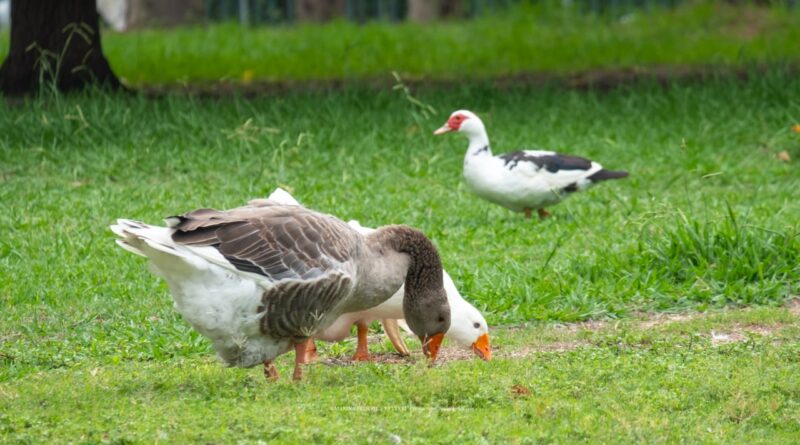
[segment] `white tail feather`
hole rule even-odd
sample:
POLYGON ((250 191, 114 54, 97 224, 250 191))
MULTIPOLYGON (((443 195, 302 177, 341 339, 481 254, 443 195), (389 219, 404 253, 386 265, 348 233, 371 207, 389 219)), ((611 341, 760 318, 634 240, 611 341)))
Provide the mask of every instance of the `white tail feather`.
POLYGON ((143 257, 147 257, 143 252, 129 244, 126 241, 119 239, 115 241, 118 245, 127 251, 143 257))
POLYGON ((300 205, 300 203, 288 192, 282 188, 278 187, 269 195, 268 200, 276 202, 283 205, 300 205))
POLYGON ((119 219, 116 225, 110 226, 112 231, 123 239, 117 240, 118 244, 126 250, 141 255, 152 258, 153 251, 160 252, 174 257, 187 258, 192 255, 185 251, 187 248, 177 245, 172 239, 173 229, 165 227, 154 226, 130 220, 123 219, 119 219))
POLYGON ((117 225, 111 225, 110 227, 111 231, 120 237, 123 238, 127 237, 123 227, 121 225, 115 224, 117 225))
POLYGON ((154 226, 131 220, 119 219, 116 225, 111 225, 111 230, 123 239, 117 240, 120 246, 130 252, 149 258, 157 269, 163 272, 158 274, 165 277, 172 268, 183 268, 183 265, 173 264, 175 259, 179 259, 196 270, 206 270, 210 264, 215 264, 237 274, 249 276, 259 282, 264 281, 263 277, 247 272, 238 271, 216 248, 208 246, 188 246, 177 244, 172 240, 173 228, 154 226))

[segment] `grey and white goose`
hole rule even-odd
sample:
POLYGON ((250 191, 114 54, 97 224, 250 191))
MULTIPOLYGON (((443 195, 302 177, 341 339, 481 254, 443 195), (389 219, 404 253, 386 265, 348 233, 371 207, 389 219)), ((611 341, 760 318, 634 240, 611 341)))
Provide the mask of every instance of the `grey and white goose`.
POLYGON ((402 225, 385 226, 365 236, 335 217, 293 205, 262 203, 228 210, 201 209, 167 219, 168 228, 122 219, 110 228, 121 238, 116 241, 125 249, 148 258, 152 271, 166 280, 173 296, 175 309, 199 332, 209 338, 222 361, 230 366, 249 367, 263 363, 266 377, 278 378, 272 359, 294 347, 296 354, 294 378, 300 380, 310 338, 333 323, 343 313, 360 311, 378 305, 389 298, 405 283, 403 307, 408 325, 423 343, 425 352, 434 361, 450 321, 450 311, 442 280, 442 264, 436 248, 421 231, 402 225))
POLYGON ((464 177, 467 184, 475 194, 487 200, 516 212, 524 212, 526 218, 530 218, 532 210, 536 210, 542 220, 551 214, 544 208, 556 204, 574 192, 581 191, 596 183, 607 180, 626 178, 629 172, 605 170, 600 164, 581 157, 540 150, 521 150, 493 157, 484 123, 473 113, 466 110, 459 110, 452 113, 447 122, 433 133, 437 135, 452 132, 460 132, 468 138, 469 142, 464 161, 464 177))

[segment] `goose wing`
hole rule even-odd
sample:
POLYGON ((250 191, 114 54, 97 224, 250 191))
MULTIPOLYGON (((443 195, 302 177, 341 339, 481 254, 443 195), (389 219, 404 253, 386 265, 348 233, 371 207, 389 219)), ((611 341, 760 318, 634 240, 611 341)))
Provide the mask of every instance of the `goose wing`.
POLYGON ((250 206, 224 211, 202 209, 169 219, 175 230, 172 237, 175 242, 187 246, 212 246, 222 255, 215 262, 226 262, 238 271, 257 275, 267 281, 260 310, 264 312, 261 328, 264 332, 279 337, 309 337, 317 330, 321 322, 342 300, 351 294, 355 277, 355 268, 362 237, 341 221, 331 216, 314 212, 299 206, 276 205, 250 206))

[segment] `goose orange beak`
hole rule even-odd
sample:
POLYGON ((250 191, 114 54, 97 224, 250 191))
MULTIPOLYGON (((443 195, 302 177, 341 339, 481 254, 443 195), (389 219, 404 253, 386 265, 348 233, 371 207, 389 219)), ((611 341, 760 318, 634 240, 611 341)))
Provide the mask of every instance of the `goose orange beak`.
POLYGON ((444 337, 444 333, 438 333, 431 336, 421 336, 419 337, 422 344, 423 353, 430 358, 432 363, 435 362, 437 355, 444 337))
POLYGON ((491 360, 492 355, 488 333, 483 333, 472 345, 472 349, 475 354, 482 359, 487 361, 491 360))
POLYGON ((453 131, 453 129, 449 126, 446 124, 441 127, 433 132, 434 135, 439 135, 447 133, 453 131))

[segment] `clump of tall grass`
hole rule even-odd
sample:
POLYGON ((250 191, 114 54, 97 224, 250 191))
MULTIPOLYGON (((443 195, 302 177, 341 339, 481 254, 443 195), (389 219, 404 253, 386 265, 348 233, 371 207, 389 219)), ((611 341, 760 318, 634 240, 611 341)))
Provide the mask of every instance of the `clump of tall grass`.
POLYGON ((638 260, 664 280, 677 284, 687 284, 695 299, 703 300, 705 296, 715 303, 730 302, 744 304, 776 302, 791 295, 793 284, 800 276, 800 227, 796 223, 782 230, 773 230, 753 224, 747 219, 737 215, 729 206, 725 217, 718 220, 700 220, 690 218, 679 211, 671 224, 662 224, 645 231, 638 246, 640 256, 638 260))

